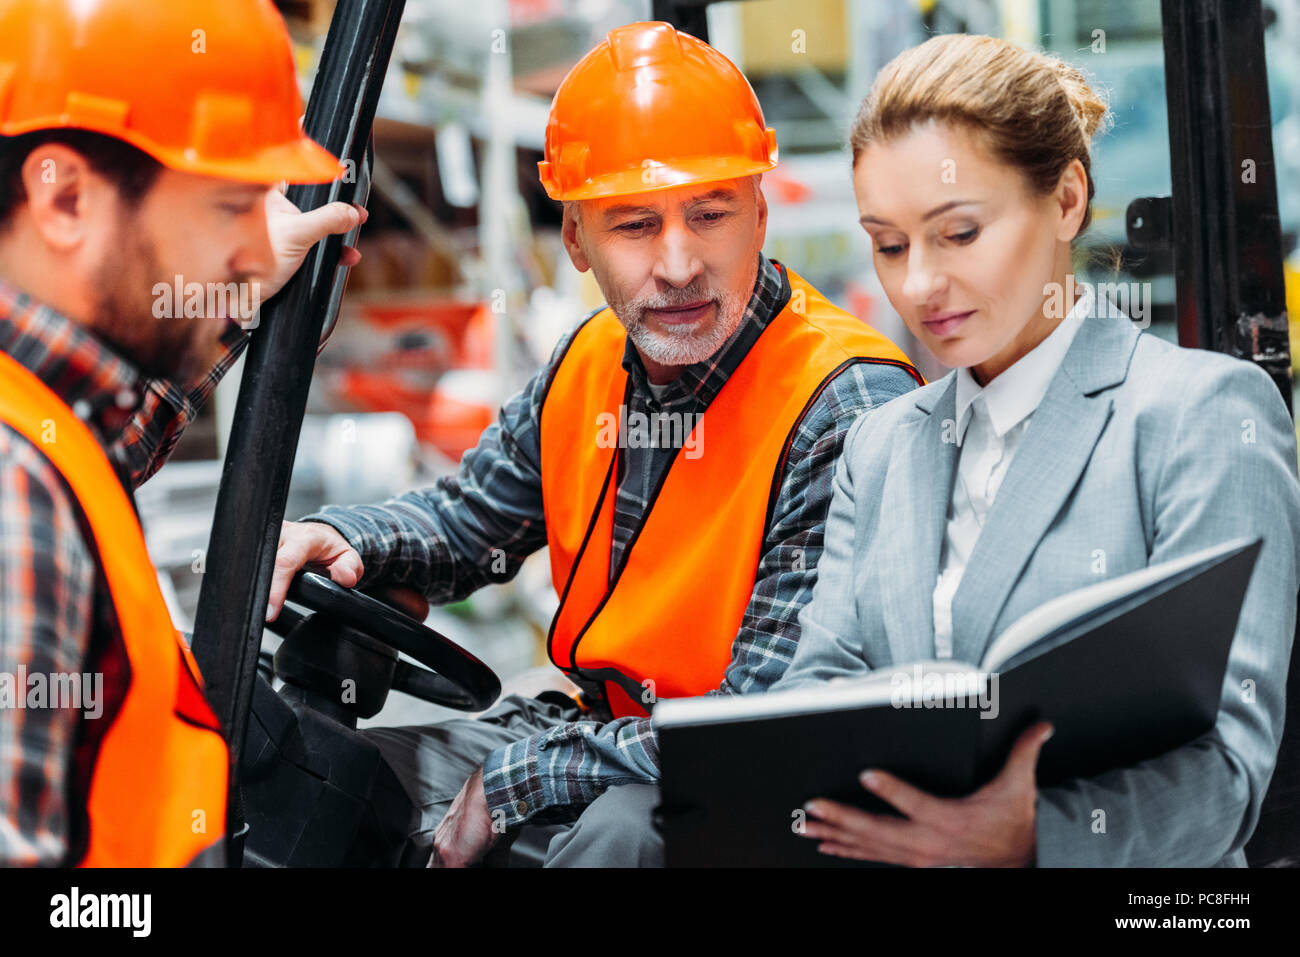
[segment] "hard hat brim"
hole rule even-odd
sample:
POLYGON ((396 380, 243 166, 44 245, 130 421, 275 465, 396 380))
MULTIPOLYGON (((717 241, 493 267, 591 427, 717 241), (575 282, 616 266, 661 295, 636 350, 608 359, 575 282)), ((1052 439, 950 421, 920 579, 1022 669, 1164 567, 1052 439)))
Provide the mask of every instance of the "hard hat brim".
POLYGON ((129 130, 102 130, 59 122, 59 117, 43 117, 21 124, 16 123, 0 126, 0 136, 14 136, 45 130, 82 129, 123 140, 150 156, 169 169, 241 182, 273 184, 281 182, 308 184, 333 182, 343 175, 344 169, 337 157, 305 135, 287 143, 265 148, 250 156, 233 159, 204 156, 198 150, 163 147, 129 130))
POLYGON ((688 185, 696 185, 742 178, 774 169, 777 164, 775 156, 771 160, 759 161, 732 157, 724 158, 698 158, 659 165, 648 168, 636 168, 612 172, 592 179, 574 188, 562 190, 551 180, 549 170, 544 168, 544 162, 538 164, 543 184, 550 198, 559 201, 575 201, 656 192, 688 185))
POLYGON ((262 150, 252 156, 233 160, 204 157, 191 150, 157 150, 141 147, 170 169, 242 182, 271 184, 283 181, 290 183, 313 184, 333 182, 343 175, 344 169, 334 155, 306 136, 295 141, 262 150))

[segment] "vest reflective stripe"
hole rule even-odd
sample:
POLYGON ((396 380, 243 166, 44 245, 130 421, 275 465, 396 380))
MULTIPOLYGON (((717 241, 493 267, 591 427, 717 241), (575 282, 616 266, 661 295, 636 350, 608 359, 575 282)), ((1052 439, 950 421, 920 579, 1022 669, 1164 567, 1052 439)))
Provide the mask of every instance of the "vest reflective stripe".
POLYGON ((596 314, 577 332, 553 377, 541 414, 542 487, 553 581, 561 600, 547 641, 552 662, 566 671, 603 682, 614 715, 644 715, 655 699, 703 694, 721 683, 755 580, 771 508, 782 477, 788 445, 801 418, 828 380, 845 364, 869 362, 897 364, 923 382, 903 353, 883 336, 831 303, 790 271, 791 301, 771 322, 714 399, 692 434, 700 453, 690 458, 679 448, 611 586, 610 566, 618 451, 600 430, 625 404, 629 378, 621 366, 626 332, 609 309, 596 314))
POLYGON ((135 512, 104 452, 89 430, 54 393, 17 361, 0 352, 0 419, 32 443, 62 475, 87 518, 121 629, 130 669, 129 686, 117 714, 92 720, 112 720, 95 759, 88 796, 89 838, 82 866, 184 866, 225 834, 228 752, 216 718, 205 700, 192 656, 173 626, 135 512))

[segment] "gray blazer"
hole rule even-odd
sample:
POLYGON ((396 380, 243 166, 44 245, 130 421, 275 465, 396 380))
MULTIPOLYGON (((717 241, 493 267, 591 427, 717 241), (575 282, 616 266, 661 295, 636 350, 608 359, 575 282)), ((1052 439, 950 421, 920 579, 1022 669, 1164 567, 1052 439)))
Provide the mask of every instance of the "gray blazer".
MULTIPOLYGON (((1241 866, 1277 756, 1285 711, 1284 689, 1295 623, 1300 552, 1300 492, 1293 425, 1276 386, 1258 366, 1220 354, 1178 347, 1137 329, 1126 317, 1086 318, 1031 421, 1003 482, 953 601, 953 658, 978 663, 990 641, 1022 615, 1057 595, 1242 535, 1265 538, 1230 653, 1216 727, 1198 740, 1138 765, 1040 791, 1037 803, 1037 859, 1040 866, 1241 866)), ((862 416, 850 430, 838 468, 815 591, 801 615, 802 637, 791 665, 776 690, 935 657, 932 603, 954 470, 955 372, 862 416)))

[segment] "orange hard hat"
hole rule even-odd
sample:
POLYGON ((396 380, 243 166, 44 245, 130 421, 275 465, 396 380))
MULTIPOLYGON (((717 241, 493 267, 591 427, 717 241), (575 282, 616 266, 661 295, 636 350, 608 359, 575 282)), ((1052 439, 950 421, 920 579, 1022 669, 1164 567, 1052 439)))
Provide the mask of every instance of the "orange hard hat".
POLYGON ((244 182, 329 183, 342 173, 337 159, 300 132, 302 105, 286 26, 269 0, 1 0, 0 5, 0 135, 13 136, 34 131, 64 128, 90 130, 126 141, 171 169, 244 182))
POLYGON ((736 66, 709 45, 662 22, 641 22, 614 29, 569 72, 555 94, 546 129, 544 160, 538 164, 542 183, 552 200, 575 200, 632 194, 684 185, 731 179, 768 171, 777 164, 776 133, 766 126, 757 96, 736 66))

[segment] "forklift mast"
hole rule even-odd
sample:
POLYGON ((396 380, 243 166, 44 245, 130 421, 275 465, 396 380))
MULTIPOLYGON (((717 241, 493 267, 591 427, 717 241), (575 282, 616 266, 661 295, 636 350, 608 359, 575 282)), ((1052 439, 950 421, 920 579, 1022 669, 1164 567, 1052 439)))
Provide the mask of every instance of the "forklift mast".
MULTIPOLYGON (((1284 290, 1283 254, 1265 62, 1264 17, 1261 0, 1162 0, 1172 198, 1141 200, 1129 207, 1129 233, 1133 241, 1135 217, 1157 234, 1146 241, 1172 244, 1177 292, 1177 326, 1180 345, 1217 350, 1258 364, 1274 379, 1290 410, 1292 403, 1291 367, 1284 290), (1150 215, 1134 217, 1138 204, 1145 204, 1150 215)), ((1286 723, 1274 775, 1245 855, 1251 866, 1300 866, 1300 692, 1296 641, 1293 645, 1286 692, 1286 723)))
POLYGON ((1259 364, 1273 378, 1290 408, 1292 396, 1291 367, 1284 293, 1283 252, 1265 61, 1263 9, 1259 0, 1162 0, 1172 197, 1159 202, 1162 240, 1173 244, 1177 295, 1177 321, 1179 344, 1224 352, 1259 364))

